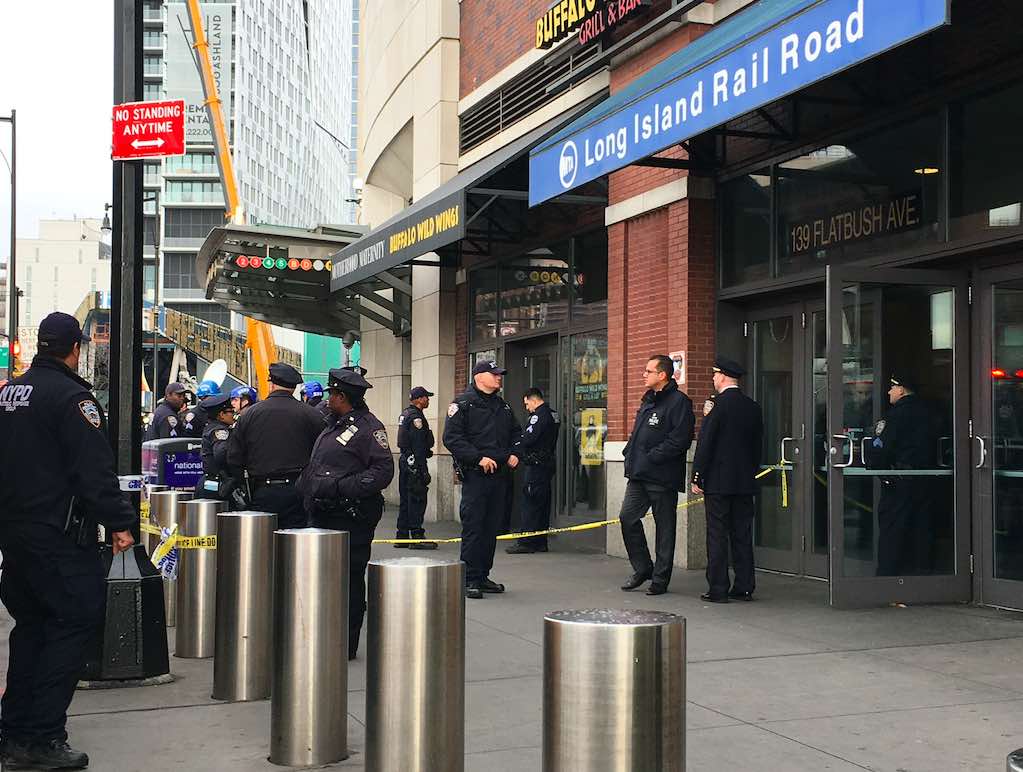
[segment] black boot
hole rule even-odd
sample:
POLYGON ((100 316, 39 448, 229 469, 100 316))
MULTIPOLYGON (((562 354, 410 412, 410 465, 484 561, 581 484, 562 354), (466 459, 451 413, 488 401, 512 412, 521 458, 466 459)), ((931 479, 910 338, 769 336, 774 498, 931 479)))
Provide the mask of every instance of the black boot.
MULTIPOLYGON (((395 537, 397 539, 408 539, 412 538, 409 531, 404 531, 398 530, 395 537)), ((411 544, 405 543, 397 543, 392 546, 395 548, 409 548, 411 544)))
POLYGON ((435 542, 425 540, 425 530, 422 529, 412 530, 410 538, 417 539, 423 539, 423 541, 408 545, 411 549, 418 550, 436 550, 439 545, 435 542))
POLYGON ((5 738, 0 741, 0 767, 5 770, 8 769, 18 769, 29 764, 30 760, 30 744, 5 738))
POLYGON ((73 770, 86 768, 90 762, 87 754, 72 749, 65 740, 52 740, 46 743, 34 744, 29 748, 28 759, 28 766, 33 769, 54 770, 73 770))

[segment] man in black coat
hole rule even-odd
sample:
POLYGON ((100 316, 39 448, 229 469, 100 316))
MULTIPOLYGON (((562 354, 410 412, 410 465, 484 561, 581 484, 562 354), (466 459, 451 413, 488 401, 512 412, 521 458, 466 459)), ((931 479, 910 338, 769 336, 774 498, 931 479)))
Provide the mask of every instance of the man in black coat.
POLYGON ((364 398, 366 390, 373 387, 358 373, 347 369, 330 369, 328 383, 328 398, 332 419, 315 443, 309 464, 302 473, 298 486, 313 527, 349 531, 349 660, 356 657, 366 606, 366 571, 371 555, 371 544, 384 507, 382 492, 394 477, 394 463, 384 426, 369 410, 364 398))
POLYGON ((645 363, 644 380, 647 390, 642 399, 629 440, 624 450, 627 485, 619 517, 624 541, 634 573, 622 586, 622 590, 634 590, 650 579, 649 596, 666 593, 672 572, 675 546, 678 494, 685 482, 686 456, 693 439, 695 420, 691 399, 679 389, 673 377, 675 363, 666 355, 654 355, 645 363), (655 523, 655 560, 651 560, 642 521, 647 509, 652 509, 655 523))
POLYGON ((756 487, 755 475, 759 472, 763 438, 763 420, 760 405, 739 390, 738 381, 746 372, 737 362, 718 356, 713 367, 713 382, 716 395, 713 408, 703 421, 694 458, 692 492, 704 495, 707 521, 707 578, 709 589, 701 598, 709 602, 726 603, 731 599, 751 601, 755 588, 752 528, 756 487), (728 566, 729 546, 733 558, 735 577, 730 589, 728 566))
POLYGON ((253 509, 277 514, 279 527, 283 529, 306 527, 307 517, 301 497, 295 487, 299 476, 308 463, 314 444, 324 428, 323 418, 315 409, 295 399, 293 394, 295 387, 302 382, 302 376, 295 368, 285 363, 273 363, 268 370, 272 390, 266 398, 248 408, 231 433, 228 445, 227 464, 238 483, 251 492, 250 499, 253 509))
POLYGON ((15 621, 10 637, 6 688, 0 706, 0 764, 6 768, 79 769, 88 765, 88 756, 67 745, 66 717, 90 642, 102 625, 105 603, 105 577, 97 541, 97 522, 109 531, 114 555, 131 547, 138 518, 128 499, 120 491, 104 415, 87 382, 77 375, 82 340, 87 341, 74 317, 56 311, 42 320, 38 332, 39 351, 27 373, 0 388, 0 550, 4 554, 0 598, 15 621))
MULTIPOLYGON (((430 397, 435 395, 422 386, 416 386, 410 392, 410 403, 399 416, 397 442, 400 451, 399 464, 399 493, 400 499, 396 535, 396 539, 422 539, 426 536, 423 526, 429 485, 431 481, 426 460, 433 455, 434 436, 423 410, 430 405, 430 397)), ((395 548, 436 549, 437 543, 424 541, 413 544, 395 544, 395 548)))
POLYGON ((505 586, 490 579, 499 528, 505 522, 511 496, 511 471, 520 463, 512 447, 522 431, 509 406, 499 395, 505 370, 493 361, 481 361, 473 368, 473 385, 450 404, 442 442, 449 449, 462 482, 460 517, 462 525, 461 559, 466 563, 466 598, 481 599, 484 593, 503 593, 505 586))
MULTIPOLYGON (((560 416, 545 402, 543 393, 538 387, 530 387, 523 396, 524 406, 530 415, 527 426, 513 447, 524 466, 524 483, 521 510, 521 530, 526 532, 547 530, 550 526, 551 498, 551 482, 556 470, 556 459, 555 452, 560 429, 560 416)), ((507 554, 528 554, 548 551, 547 536, 523 537, 514 545, 506 549, 507 554)))
MULTIPOLYGON (((932 496, 934 479, 925 476, 893 475, 881 478, 881 491, 878 506, 878 576, 893 576, 929 573, 933 568, 931 551, 934 539, 934 528, 929 519, 933 511, 932 496)), ((890 406, 884 418, 875 424, 873 439, 865 444, 867 468, 899 470, 932 469, 937 466, 936 449, 937 439, 932 412, 918 395, 913 381, 906 373, 896 373, 891 376, 888 394, 890 406)))

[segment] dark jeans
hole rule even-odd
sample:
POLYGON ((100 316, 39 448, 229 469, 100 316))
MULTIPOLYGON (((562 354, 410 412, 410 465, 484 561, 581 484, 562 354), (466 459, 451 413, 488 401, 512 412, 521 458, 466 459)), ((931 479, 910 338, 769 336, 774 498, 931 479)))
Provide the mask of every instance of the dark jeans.
POLYGON ((484 474, 480 471, 467 471, 463 482, 460 515, 462 526, 461 559, 466 565, 466 583, 480 582, 488 577, 493 564, 497 536, 502 525, 509 517, 510 481, 509 475, 503 471, 492 474, 484 474))
POLYGON ((0 598, 16 624, 10 633, 7 686, 0 703, 0 722, 4 738, 20 742, 37 742, 66 739, 66 714, 83 668, 89 643, 103 622, 105 606, 104 576, 98 547, 80 548, 54 526, 28 522, 5 522, 0 525, 0 548, 3 558, 0 598))
POLYGON ((717 597, 726 596, 730 590, 728 565, 729 549, 731 550, 734 572, 734 581, 731 585, 731 590, 737 593, 752 593, 755 589, 752 527, 754 512, 754 499, 752 495, 733 495, 705 494, 705 507, 707 522, 707 546, 708 560, 706 572, 710 595, 717 597))
POLYGON ((654 585, 667 587, 672 573, 676 534, 676 512, 678 501, 678 491, 639 481, 629 480, 626 489, 619 517, 624 541, 633 570, 637 573, 650 576, 654 585), (653 511, 655 527, 655 561, 651 560, 642 520, 649 508, 653 511))
POLYGON ((251 506, 253 510, 278 514, 278 529, 290 529, 307 527, 308 519, 301 496, 293 483, 288 485, 264 485, 256 487, 253 491, 251 506))
POLYGON ((420 490, 412 479, 415 475, 408 469, 405 455, 399 458, 399 493, 400 499, 397 523, 397 532, 402 535, 409 535, 413 538, 419 538, 425 535, 423 525, 427 502, 426 492, 420 490))
MULTIPOLYGON (((525 532, 547 530, 550 526, 551 502, 551 480, 555 470, 548 466, 530 465, 524 471, 525 481, 522 491, 521 519, 520 530, 525 532)), ((521 544, 536 549, 547 548, 547 536, 537 536, 519 539, 521 544)))
POLYGON ((932 550, 934 538, 934 531, 930 519, 933 508, 928 480, 904 477, 883 482, 878 507, 878 557, 877 576, 890 576, 922 575, 933 572, 932 550))

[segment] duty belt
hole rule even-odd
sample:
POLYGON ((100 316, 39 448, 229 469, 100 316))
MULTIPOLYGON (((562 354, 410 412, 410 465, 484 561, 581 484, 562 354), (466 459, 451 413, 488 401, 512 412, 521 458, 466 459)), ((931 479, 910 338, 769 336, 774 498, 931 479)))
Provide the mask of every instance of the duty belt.
POLYGON ((274 475, 260 476, 255 477, 252 482, 259 486, 273 487, 294 484, 302 472, 298 471, 292 473, 274 475))

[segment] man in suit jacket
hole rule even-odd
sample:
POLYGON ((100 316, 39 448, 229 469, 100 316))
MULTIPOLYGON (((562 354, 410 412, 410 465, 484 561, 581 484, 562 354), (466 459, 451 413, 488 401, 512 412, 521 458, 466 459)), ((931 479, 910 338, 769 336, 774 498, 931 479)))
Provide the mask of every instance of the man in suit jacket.
POLYGON ((717 394, 713 408, 703 422, 694 458, 692 492, 705 495, 708 564, 706 574, 710 590, 700 597, 708 602, 727 603, 730 599, 751 601, 755 587, 752 533, 756 487, 755 476, 759 471, 762 450, 763 422, 760 405, 740 391, 738 381, 745 372, 738 362, 719 356, 713 366, 713 385, 717 394), (734 565, 734 583, 729 587, 728 557, 730 544, 734 565))
POLYGON ((684 486, 687 453, 693 438, 695 420, 691 399, 679 389, 673 377, 674 364, 668 356, 655 355, 647 362, 644 376, 647 389, 636 415, 634 426, 625 449, 625 475, 628 480, 620 514, 623 538, 634 572, 621 588, 630 591, 651 580, 647 595, 659 595, 665 593, 672 573, 675 544, 678 493, 684 486), (653 511, 655 527, 655 562, 651 560, 642 521, 648 509, 653 511))

